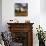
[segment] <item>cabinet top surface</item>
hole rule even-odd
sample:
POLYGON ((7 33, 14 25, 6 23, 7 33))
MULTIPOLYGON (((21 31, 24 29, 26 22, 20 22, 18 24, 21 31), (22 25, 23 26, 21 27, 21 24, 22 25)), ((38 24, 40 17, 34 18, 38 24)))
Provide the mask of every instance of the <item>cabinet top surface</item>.
POLYGON ((35 23, 6 23, 9 25, 20 24, 29 24, 33 25, 35 23))

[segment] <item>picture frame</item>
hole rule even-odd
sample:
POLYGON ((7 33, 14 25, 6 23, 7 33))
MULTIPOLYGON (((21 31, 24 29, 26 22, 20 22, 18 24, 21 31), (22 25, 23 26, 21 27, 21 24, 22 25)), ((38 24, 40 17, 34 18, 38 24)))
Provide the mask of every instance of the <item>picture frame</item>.
POLYGON ((15 16, 28 16, 28 3, 15 3, 15 16))

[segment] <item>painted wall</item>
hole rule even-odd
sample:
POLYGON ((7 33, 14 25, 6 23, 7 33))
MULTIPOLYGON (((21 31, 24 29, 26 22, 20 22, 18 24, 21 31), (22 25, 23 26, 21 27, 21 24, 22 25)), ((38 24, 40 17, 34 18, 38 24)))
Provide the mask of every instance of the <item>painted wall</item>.
POLYGON ((40 0, 40 6, 41 12, 46 13, 46 0, 40 0))
MULTIPOLYGON (((40 14, 40 0, 31 0, 33 1, 29 0, 22 0, 24 1, 20 0, 19 1, 17 0, 3 0, 2 3, 2 18, 3 26, 7 25, 5 24, 11 19, 15 19, 15 18, 19 20, 19 22, 25 22, 26 19, 29 19, 31 22, 36 23, 38 24, 40 21, 40 16, 39 18, 40 14), (17 2, 21 2, 21 3, 25 2, 26 3, 27 1, 28 5, 28 16, 26 17, 18 17, 14 16, 14 4, 17 2)), ((6 29, 4 26, 5 31, 6 29)))
POLYGON ((45 22, 46 18, 46 0, 40 0, 40 23, 43 28, 44 31, 46 31, 46 20, 45 22))
POLYGON ((0 0, 0 31, 2 31, 2 0, 0 0))

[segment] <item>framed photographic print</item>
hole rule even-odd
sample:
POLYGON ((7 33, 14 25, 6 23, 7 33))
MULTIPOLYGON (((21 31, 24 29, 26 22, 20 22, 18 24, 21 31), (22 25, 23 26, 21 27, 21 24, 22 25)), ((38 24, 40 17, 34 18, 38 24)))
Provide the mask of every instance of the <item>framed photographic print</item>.
POLYGON ((28 3, 15 3, 15 16, 28 16, 28 3))

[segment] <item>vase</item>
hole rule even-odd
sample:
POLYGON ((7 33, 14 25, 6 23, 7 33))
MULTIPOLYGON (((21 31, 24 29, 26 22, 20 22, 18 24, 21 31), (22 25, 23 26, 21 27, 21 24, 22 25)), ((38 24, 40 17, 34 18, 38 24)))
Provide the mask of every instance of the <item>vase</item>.
POLYGON ((39 40, 39 46, 45 46, 45 41, 41 40, 39 40))

